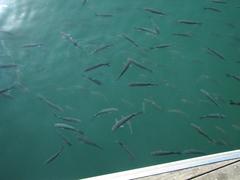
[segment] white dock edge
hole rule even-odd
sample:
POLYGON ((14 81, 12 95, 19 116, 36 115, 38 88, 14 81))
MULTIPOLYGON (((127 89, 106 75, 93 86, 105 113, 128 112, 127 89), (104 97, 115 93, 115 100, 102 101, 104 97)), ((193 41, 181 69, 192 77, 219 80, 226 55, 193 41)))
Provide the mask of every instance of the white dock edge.
POLYGON ((240 159, 240 150, 233 150, 235 151, 230 151, 222 153, 220 153, 193 158, 174 162, 157 165, 141 168, 130 170, 115 173, 98 176, 89 178, 85 178, 84 180, 126 180, 140 178, 155 175, 164 173, 171 172, 184 169, 211 164, 229 160, 240 159))

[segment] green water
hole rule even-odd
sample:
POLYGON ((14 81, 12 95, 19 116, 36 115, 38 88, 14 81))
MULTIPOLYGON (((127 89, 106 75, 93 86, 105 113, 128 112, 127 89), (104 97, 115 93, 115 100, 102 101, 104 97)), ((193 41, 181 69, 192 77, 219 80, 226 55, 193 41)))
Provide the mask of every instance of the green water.
POLYGON ((80 0, 38 0, 0 0, 0 65, 7 64, 17 64, 17 67, 0 69, 0 90, 13 86, 15 87, 0 97, 0 179, 9 180, 31 180, 35 179, 58 180, 68 180, 82 178, 163 163, 193 157, 194 155, 151 156, 151 152, 156 150, 175 151, 181 151, 189 149, 195 149, 209 154, 237 149, 240 145, 239 136, 240 125, 239 118, 240 106, 229 105, 229 100, 240 101, 240 82, 235 79, 226 76, 227 73, 239 76, 240 33, 240 3, 236 0, 226 0, 226 4, 213 3, 209 0, 147 0, 136 0, 132 1, 122 0, 89 0, 84 6, 80 0), (88 138, 103 148, 102 150, 77 141, 76 133, 54 127, 55 123, 67 123, 55 117, 54 113, 60 115, 80 118, 83 122, 71 125, 84 131, 88 138), (127 125, 112 132, 112 127, 119 118, 143 110, 143 114, 131 119, 132 133, 127 125), (116 80, 127 63, 127 58, 132 58, 140 64, 152 70, 152 73, 132 65, 120 79, 116 80), (224 141, 223 145, 212 143, 202 136, 190 124, 195 123, 210 137, 216 141, 224 141), (226 115, 225 119, 202 119, 198 117, 211 113, 218 113, 226 115), (132 161, 126 152, 116 143, 117 139, 124 142, 136 158, 132 161), (93 118, 94 114, 103 109, 114 107, 119 111, 93 118), (53 103, 63 108, 64 112, 59 112, 40 99, 39 94, 45 97, 53 103), (159 84, 152 87, 129 87, 128 83, 149 82, 159 84), (64 149, 60 156, 47 165, 43 165, 47 159, 59 151, 62 144, 64 149), (83 70, 97 64, 110 62, 110 67, 103 67, 87 72, 83 70), (205 89, 216 101, 220 107, 216 106, 199 90, 205 89), (152 8, 165 12, 163 16, 145 11, 144 8, 152 8), (181 24, 177 20, 201 21, 200 25, 181 24), (161 44, 171 44, 168 48, 150 50, 149 48, 161 44), (136 27, 145 27, 153 30, 154 34, 138 31, 136 27), (59 131, 73 144, 70 148, 61 139, 59 131), (23 48, 24 44, 43 43, 40 47, 23 48), (96 53, 91 52, 107 44, 113 45, 96 53), (124 38, 121 34, 125 34, 137 43, 138 47, 124 38), (225 60, 210 52, 206 48, 210 48, 221 54, 225 60), (190 33, 191 37, 176 36, 172 33, 190 33), (71 35, 72 41, 61 36, 61 32, 71 35), (86 78, 94 78, 103 84, 98 85, 86 78), (205 7, 212 7, 221 11, 206 10, 205 7), (111 15, 110 17, 96 16, 95 13, 100 14, 111 15), (77 42, 80 48, 74 46, 73 42, 77 42), (159 29, 159 35, 155 29, 159 29))

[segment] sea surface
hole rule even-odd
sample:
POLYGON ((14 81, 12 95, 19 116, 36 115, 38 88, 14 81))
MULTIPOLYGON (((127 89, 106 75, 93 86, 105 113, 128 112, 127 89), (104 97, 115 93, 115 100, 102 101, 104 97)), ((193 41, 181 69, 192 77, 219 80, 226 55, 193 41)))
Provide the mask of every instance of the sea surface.
POLYGON ((72 180, 137 168, 226 151, 238 149, 240 145, 240 2, 236 0, 213 1, 207 0, 82 0, 0 0, 0 180, 72 180), (117 129, 112 128, 121 122, 117 129), (196 153, 187 154, 190 150, 196 153))

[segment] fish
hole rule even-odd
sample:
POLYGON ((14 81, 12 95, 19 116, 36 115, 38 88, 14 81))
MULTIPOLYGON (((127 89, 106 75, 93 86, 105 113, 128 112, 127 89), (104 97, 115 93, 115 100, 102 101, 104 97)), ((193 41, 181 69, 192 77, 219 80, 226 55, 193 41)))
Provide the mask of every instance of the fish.
POLYGON ((145 66, 142 65, 133 59, 129 58, 128 57, 128 61, 137 67, 152 73, 153 71, 145 66))
POLYGON ((189 154, 194 155, 206 155, 207 153, 194 149, 187 149, 189 150, 185 150, 180 153, 184 154, 188 154, 189 156, 189 154))
POLYGON ((38 95, 37 97, 44 102, 50 107, 60 112, 63 112, 64 111, 63 108, 56 104, 55 104, 52 102, 47 98, 42 95, 38 95))
POLYGON ((176 36, 187 37, 191 37, 193 36, 189 33, 172 33, 172 35, 176 36))
POLYGON ((104 45, 99 47, 93 51, 92 52, 91 54, 94 54, 104 50, 113 46, 113 44, 106 44, 108 45, 104 45))
POLYGON ((148 48, 152 50, 157 49, 161 49, 171 47, 171 44, 160 44, 162 45, 157 45, 153 47, 148 48))
POLYGON ((232 127, 237 130, 239 131, 240 130, 240 126, 235 124, 232 124, 232 127))
POLYGON ((127 71, 129 68, 131 64, 131 61, 128 60, 126 65, 125 65, 123 69, 117 78, 117 80, 121 78, 127 71))
POLYGON ((62 147, 58 150, 60 151, 58 151, 47 159, 44 163, 44 165, 47 165, 51 163, 52 162, 61 155, 64 149, 64 146, 60 146, 62 147))
POLYGON ((200 115, 200 119, 207 119, 211 118, 216 119, 224 119, 225 117, 225 115, 224 114, 216 113, 211 113, 213 114, 209 114, 201 116, 200 115))
POLYGON ((84 133, 84 132, 78 129, 77 129, 74 127, 68 124, 62 123, 55 123, 54 126, 56 128, 63 129, 78 133, 78 134, 83 135, 84 133))
POLYGON ((77 139, 85 144, 95 147, 101 150, 103 150, 103 148, 94 142, 90 140, 85 136, 81 135, 83 136, 77 136, 77 139))
POLYGON ((219 131, 224 134, 226 134, 225 130, 222 128, 218 126, 215 126, 215 128, 219 131))
POLYGON ((62 37, 63 37, 73 44, 75 47, 80 48, 82 47, 78 44, 78 43, 71 35, 64 32, 61 32, 62 37))
POLYGON ((144 102, 149 103, 153 106, 158 110, 162 110, 162 107, 154 101, 150 99, 146 98, 144 98, 143 102, 143 108, 145 111, 145 104, 144 103, 146 103, 144 102))
POLYGON ((195 25, 202 25, 202 23, 200 22, 188 20, 178 20, 178 23, 184 24, 195 25))
POLYGON ((193 123, 189 124, 201 135, 204 137, 210 142, 214 144, 215 142, 216 141, 209 136, 197 125, 193 123))
POLYGON ((17 68, 19 66, 16 64, 0 64, 0 68, 17 68))
POLYGON ((14 88, 14 86, 10 86, 10 87, 4 89, 0 89, 0 94, 3 94, 14 88))
POLYGON ((230 100, 229 103, 231 105, 236 105, 240 106, 240 102, 235 102, 237 101, 230 100))
POLYGON ((43 43, 29 43, 31 44, 26 44, 22 45, 22 48, 30 48, 39 47, 43 46, 43 43))
POLYGON ((238 81, 240 81, 240 76, 235 75, 227 73, 226 76, 234 79, 238 81))
POLYGON ((200 89, 200 92, 204 95, 213 103, 217 106, 220 107, 220 105, 216 102, 215 98, 212 97, 206 90, 202 89, 200 89))
POLYGON ((64 136, 60 133, 58 133, 58 134, 66 145, 70 146, 68 147, 72 146, 72 143, 64 136))
POLYGON ((106 62, 108 63, 102 63, 89 67, 84 70, 84 72, 88 72, 96 69, 102 67, 107 66, 105 67, 110 67, 110 63, 106 62))
POLYGON ((222 13, 222 11, 216 8, 210 7, 204 7, 204 10, 208 10, 220 13, 221 11, 222 13))
POLYGON ((95 16, 102 17, 113 17, 113 15, 111 14, 103 14, 95 13, 95 16))
POLYGON ((100 85, 98 86, 102 85, 102 82, 96 79, 89 77, 86 78, 97 85, 100 85))
POLYGON ((166 14, 156 9, 150 8, 144 8, 144 10, 153 14, 163 15, 167 15, 166 14))
POLYGON ((134 118, 135 117, 143 113, 142 111, 138 111, 140 112, 136 112, 128 115, 122 118, 118 121, 112 126, 112 131, 114 132, 115 131, 127 122, 134 118))
POLYGON ((136 47, 139 47, 139 45, 132 39, 127 35, 126 34, 122 34, 122 37, 128 41, 136 47))
POLYGON ((88 2, 88 0, 82 0, 82 6, 85 6, 88 2))
POLYGON ((158 84, 149 82, 136 82, 132 83, 129 83, 128 86, 131 87, 147 87, 158 86, 158 84))
POLYGON ((182 153, 179 151, 168 151, 159 150, 151 152, 151 155, 154 156, 158 156, 173 155, 179 155, 182 153))
POLYGON ((120 141, 116 141, 116 143, 120 145, 120 146, 128 155, 131 160, 132 160, 136 159, 135 155, 131 152, 126 144, 120 141))
POLYGON ((215 50, 211 48, 207 48, 208 51, 216 56, 222 60, 225 60, 225 57, 221 54, 215 50))
POLYGON ((59 119, 69 122, 73 123, 77 123, 81 122, 81 120, 77 118, 73 117, 66 117, 60 116, 55 113, 54 112, 55 117, 57 117, 59 119))
POLYGON ((143 27, 136 27, 135 30, 149 33, 155 35, 159 34, 156 32, 157 31, 149 28, 143 27))
POLYGON ((99 111, 94 115, 94 117, 98 117, 102 115, 114 112, 118 111, 118 109, 116 108, 110 107, 112 108, 106 108, 99 111))

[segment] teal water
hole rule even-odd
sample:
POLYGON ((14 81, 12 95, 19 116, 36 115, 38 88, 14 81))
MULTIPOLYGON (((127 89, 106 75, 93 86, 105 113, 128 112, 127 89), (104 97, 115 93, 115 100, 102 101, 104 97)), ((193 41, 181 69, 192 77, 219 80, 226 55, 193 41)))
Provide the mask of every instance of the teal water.
POLYGON ((0 68, 0 90, 12 87, 14 88, 0 95, 0 179, 14 180, 53 179, 69 180, 99 175, 194 157, 195 155, 186 155, 152 156, 151 152, 158 150, 171 151, 179 151, 195 149, 209 154, 237 149, 240 145, 239 137, 240 129, 240 106, 229 105, 229 100, 240 101, 240 81, 226 76, 227 73, 239 76, 240 58, 240 3, 236 0, 225 0, 226 4, 214 3, 209 0, 160 0, 137 0, 133 1, 89 0, 84 4, 79 0, 64 1, 60 0, 0 0, 0 65, 16 63, 17 67, 0 68), (100 146, 102 150, 78 141, 76 133, 55 128, 54 123, 67 123, 84 131, 86 137, 100 146), (112 127, 118 118, 143 110, 142 114, 130 120, 132 132, 127 124, 112 133, 112 127), (151 70, 150 72, 133 65, 126 72, 120 79, 116 80, 127 63, 128 57, 151 70), (59 116, 68 116, 82 119, 81 123, 69 123, 55 117, 54 112, 59 116), (212 113, 225 114, 225 119, 200 119, 200 116, 212 113), (94 114, 105 108, 117 108, 119 111, 93 118, 94 114), (158 84, 158 86, 146 87, 129 87, 128 83, 149 82, 158 84), (191 122, 200 127, 215 143, 210 142, 193 128, 191 122), (65 146, 63 152, 49 164, 44 164, 48 158, 58 152, 61 146, 65 146), (116 141, 122 141, 135 156, 134 160, 130 159, 127 153, 116 141), (63 109, 63 113, 51 107, 38 96, 42 96, 63 109), (110 67, 101 67, 88 72, 83 70, 100 63, 110 63, 110 67), (205 89, 220 106, 213 104, 200 90, 205 89), (144 8, 158 9, 167 15, 160 15, 145 11, 144 8), (202 23, 196 25, 182 24, 178 20, 188 20, 202 23), (149 48, 162 44, 170 44, 170 47, 152 50, 149 48), (139 27, 149 28, 154 34, 135 30, 139 27), (71 147, 64 143, 59 132, 72 143, 71 147), (223 56, 224 60, 206 49, 211 48, 223 56), (172 33, 190 33, 190 37, 176 36, 172 33), (112 43, 111 47, 92 53, 98 48, 112 43), (134 41, 138 47, 123 37, 124 33, 134 41), (102 85, 92 83, 87 77, 98 80, 102 85), (35 47, 24 47, 25 45, 41 43, 35 47), (219 11, 203 9, 207 7, 215 8, 219 11), (61 32, 68 34, 65 38, 61 32))

